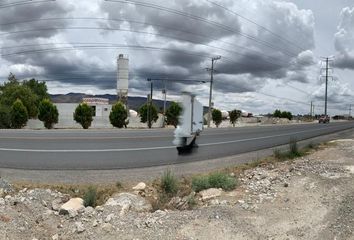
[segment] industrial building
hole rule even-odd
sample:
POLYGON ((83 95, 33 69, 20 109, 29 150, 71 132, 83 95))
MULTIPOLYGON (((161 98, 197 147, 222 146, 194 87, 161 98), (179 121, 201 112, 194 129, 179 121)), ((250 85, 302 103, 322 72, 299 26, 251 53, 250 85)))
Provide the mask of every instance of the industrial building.
MULTIPOLYGON (((88 104, 93 110, 93 121, 91 125, 92 128, 113 128, 109 120, 109 115, 112 109, 112 105, 109 103, 109 99, 103 98, 89 97, 91 98, 83 98, 82 103, 88 104)), ((127 105, 129 85, 129 61, 128 56, 122 55, 124 54, 119 54, 117 61, 117 100, 121 101, 127 105)), ((54 103, 58 109, 59 115, 58 124, 55 124, 54 128, 82 128, 80 124, 76 123, 73 118, 75 110, 79 103, 54 103)), ((140 122, 140 118, 135 111, 131 110, 129 112, 129 127, 138 128, 146 127, 146 124, 140 122)), ((43 123, 38 120, 30 119, 27 124, 26 128, 35 129, 39 129, 44 128, 43 123)), ((153 127, 163 127, 163 118, 161 115, 157 122, 153 124, 153 127)))

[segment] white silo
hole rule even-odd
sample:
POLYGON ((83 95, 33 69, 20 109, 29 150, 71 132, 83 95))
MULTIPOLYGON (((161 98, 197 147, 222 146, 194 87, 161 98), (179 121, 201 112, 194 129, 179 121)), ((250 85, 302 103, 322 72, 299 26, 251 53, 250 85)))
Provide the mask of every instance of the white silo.
POLYGON ((124 54, 119 54, 119 56, 117 62, 117 93, 118 99, 124 103, 127 103, 128 94, 129 82, 129 61, 128 57, 123 55, 124 54))

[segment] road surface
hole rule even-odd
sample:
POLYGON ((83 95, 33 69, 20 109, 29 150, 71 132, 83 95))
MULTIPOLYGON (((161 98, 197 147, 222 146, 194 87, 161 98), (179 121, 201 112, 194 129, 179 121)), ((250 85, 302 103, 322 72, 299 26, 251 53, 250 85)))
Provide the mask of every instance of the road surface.
POLYGON ((135 130, 41 130, 37 131, 29 130, 0 130, 0 168, 51 170, 101 170, 138 168, 174 164, 225 157, 286 144, 293 138, 301 140, 354 128, 354 122, 340 122, 342 123, 319 124, 305 124, 293 125, 233 128, 206 129, 197 140, 199 147, 194 150, 193 154, 182 156, 177 155, 176 147, 172 145, 173 129, 135 130))

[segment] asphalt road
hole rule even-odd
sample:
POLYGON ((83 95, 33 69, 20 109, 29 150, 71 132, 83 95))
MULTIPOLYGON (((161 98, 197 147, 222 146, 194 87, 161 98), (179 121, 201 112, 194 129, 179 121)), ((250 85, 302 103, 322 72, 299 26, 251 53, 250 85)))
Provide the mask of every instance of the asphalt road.
POLYGON ((54 170, 98 170, 119 169, 138 168, 205 160, 235 155, 285 144, 292 138, 302 140, 354 128, 354 122, 340 122, 342 123, 319 124, 306 124, 294 125, 233 128, 205 129, 197 141, 198 146, 191 155, 179 156, 176 149, 173 145, 173 129, 135 130, 42 130, 38 131, 26 130, 0 130, 0 168, 54 170))

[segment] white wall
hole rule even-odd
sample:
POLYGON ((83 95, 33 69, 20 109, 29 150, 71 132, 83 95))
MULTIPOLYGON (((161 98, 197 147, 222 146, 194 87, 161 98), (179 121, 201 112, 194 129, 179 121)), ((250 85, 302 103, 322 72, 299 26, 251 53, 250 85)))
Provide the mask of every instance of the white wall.
MULTIPOLYGON (((55 103, 59 113, 58 124, 55 125, 54 128, 77 128, 82 129, 81 125, 75 122, 73 118, 74 111, 78 105, 77 103, 55 103)), ((110 124, 109 117, 112 107, 112 105, 96 105, 96 115, 93 119, 91 126, 91 128, 112 128, 114 127, 110 124)), ((140 117, 139 116, 135 117, 130 117, 129 122, 128 128, 146 128, 147 124, 140 122, 140 117)), ((30 129, 43 129, 44 127, 43 123, 38 120, 30 119, 27 123, 25 128, 30 129)), ((154 128, 158 128, 163 126, 163 116, 159 114, 159 119, 153 125, 154 128)))

